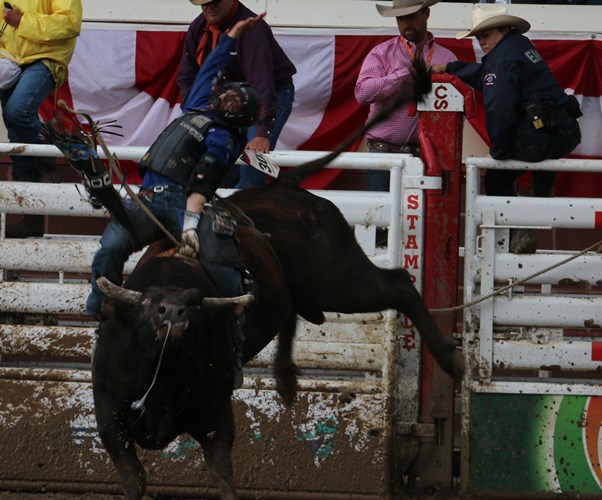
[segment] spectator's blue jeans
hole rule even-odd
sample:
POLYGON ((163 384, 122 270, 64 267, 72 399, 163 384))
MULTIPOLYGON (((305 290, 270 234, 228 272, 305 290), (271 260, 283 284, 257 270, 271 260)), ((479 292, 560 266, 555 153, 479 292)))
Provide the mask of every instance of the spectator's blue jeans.
POLYGON ((388 192, 390 189, 390 172, 385 170, 367 170, 365 174, 366 184, 366 189, 369 191, 383 191, 388 192))
MULTIPOLYGON (((367 191, 384 191, 388 192, 390 189, 390 171, 386 170, 367 170, 365 174, 366 186, 367 191)), ((382 150, 370 149, 369 152, 372 153, 382 153, 382 150)))
MULTIPOLYGON (((386 170, 367 170, 365 174, 366 188, 369 191, 383 191, 387 192, 390 191, 390 171, 386 170)), ((376 228, 376 247, 387 245, 388 235, 388 231, 384 228, 376 228)), ((369 150, 369 152, 378 153, 382 153, 382 150, 369 150)))
MULTIPOLYGON (((274 150, 279 136, 285 124, 291 113, 294 100, 295 90, 294 85, 291 83, 281 87, 276 90, 277 104, 277 110, 273 129, 269 137, 270 151, 274 150)), ((260 187, 265 186, 267 175, 248 165, 240 165, 240 176, 238 182, 234 187, 236 188, 251 187, 260 187)), ((249 142, 255 135, 255 127, 251 127, 248 130, 247 138, 249 142)))
MULTIPOLYGON (((129 217, 136 231, 135 235, 115 219, 110 220, 100 240, 101 247, 94 256, 92 267, 92 289, 86 301, 86 312, 94 317, 98 317, 100 313, 100 308, 104 295, 96 283, 97 278, 104 276, 114 284, 121 286, 123 279, 123 270, 124 264, 133 252, 164 237, 165 233, 132 201, 128 208, 129 217)), ((186 204, 186 195, 184 187, 174 186, 170 189, 156 194, 150 199, 141 197, 160 222, 175 236, 179 238, 181 231, 181 217, 186 204)))
MULTIPOLYGON (((10 89, 0 91, 0 98, 4 124, 6 128, 10 142, 16 142, 32 144, 39 143, 39 133, 42 125, 38 115, 38 111, 41 104, 50 94, 54 88, 55 84, 54 78, 46 66, 41 62, 36 62, 22 67, 22 72, 16 86, 10 89)), ((38 177, 33 157, 17 156, 12 156, 13 168, 13 177, 30 178, 38 177)))

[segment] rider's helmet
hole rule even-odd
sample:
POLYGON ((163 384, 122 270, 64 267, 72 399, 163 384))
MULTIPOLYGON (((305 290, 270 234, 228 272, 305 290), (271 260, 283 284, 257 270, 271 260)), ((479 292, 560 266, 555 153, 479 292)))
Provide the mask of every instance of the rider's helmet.
POLYGON ((232 82, 221 85, 214 91, 212 99, 209 102, 208 108, 218 114, 230 125, 237 128, 247 128, 255 124, 261 111, 262 106, 261 97, 256 89, 246 82, 232 82))

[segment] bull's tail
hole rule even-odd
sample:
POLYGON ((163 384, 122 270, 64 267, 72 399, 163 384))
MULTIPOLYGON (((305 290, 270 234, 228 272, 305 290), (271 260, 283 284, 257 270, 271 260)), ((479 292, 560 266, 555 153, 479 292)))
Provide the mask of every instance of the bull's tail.
POLYGON ((424 60, 419 57, 412 60, 411 71, 414 77, 412 86, 405 87, 376 115, 360 129, 346 139, 338 148, 322 157, 311 161, 288 171, 274 181, 271 185, 298 185, 305 179, 318 172, 350 147, 357 139, 362 137, 370 128, 386 119, 390 113, 406 104, 422 102, 431 89, 431 71, 427 69, 424 60))

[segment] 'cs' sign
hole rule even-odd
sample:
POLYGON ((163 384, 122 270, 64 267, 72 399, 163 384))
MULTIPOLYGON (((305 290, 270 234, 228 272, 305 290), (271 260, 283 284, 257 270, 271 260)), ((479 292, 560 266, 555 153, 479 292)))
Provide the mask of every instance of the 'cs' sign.
POLYGON ((431 91, 427 96, 424 102, 418 104, 417 109, 420 111, 463 112, 464 108, 464 96, 457 90, 453 84, 449 83, 434 83, 431 91))

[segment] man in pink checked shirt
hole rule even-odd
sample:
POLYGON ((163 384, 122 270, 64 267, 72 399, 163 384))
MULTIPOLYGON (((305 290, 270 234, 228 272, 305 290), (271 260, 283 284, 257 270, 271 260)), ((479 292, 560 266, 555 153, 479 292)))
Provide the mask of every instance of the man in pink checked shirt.
MULTIPOLYGON (((368 121, 405 85, 411 85, 410 64, 416 53, 421 53, 429 68, 434 64, 446 64, 457 59, 454 54, 436 43, 432 34, 427 31, 427 23, 430 13, 430 7, 440 0, 393 0, 392 6, 375 5, 379 13, 382 17, 395 17, 400 35, 374 47, 364 61, 355 88, 355 98, 361 105, 370 105, 368 121)), ((373 127, 366 135, 369 152, 408 153, 419 157, 418 116, 408 116, 406 106, 390 114, 388 119, 373 127)), ((366 171, 366 189, 373 191, 389 191, 389 171, 366 171)), ((381 244, 380 239, 377 234, 377 244, 381 244)))

